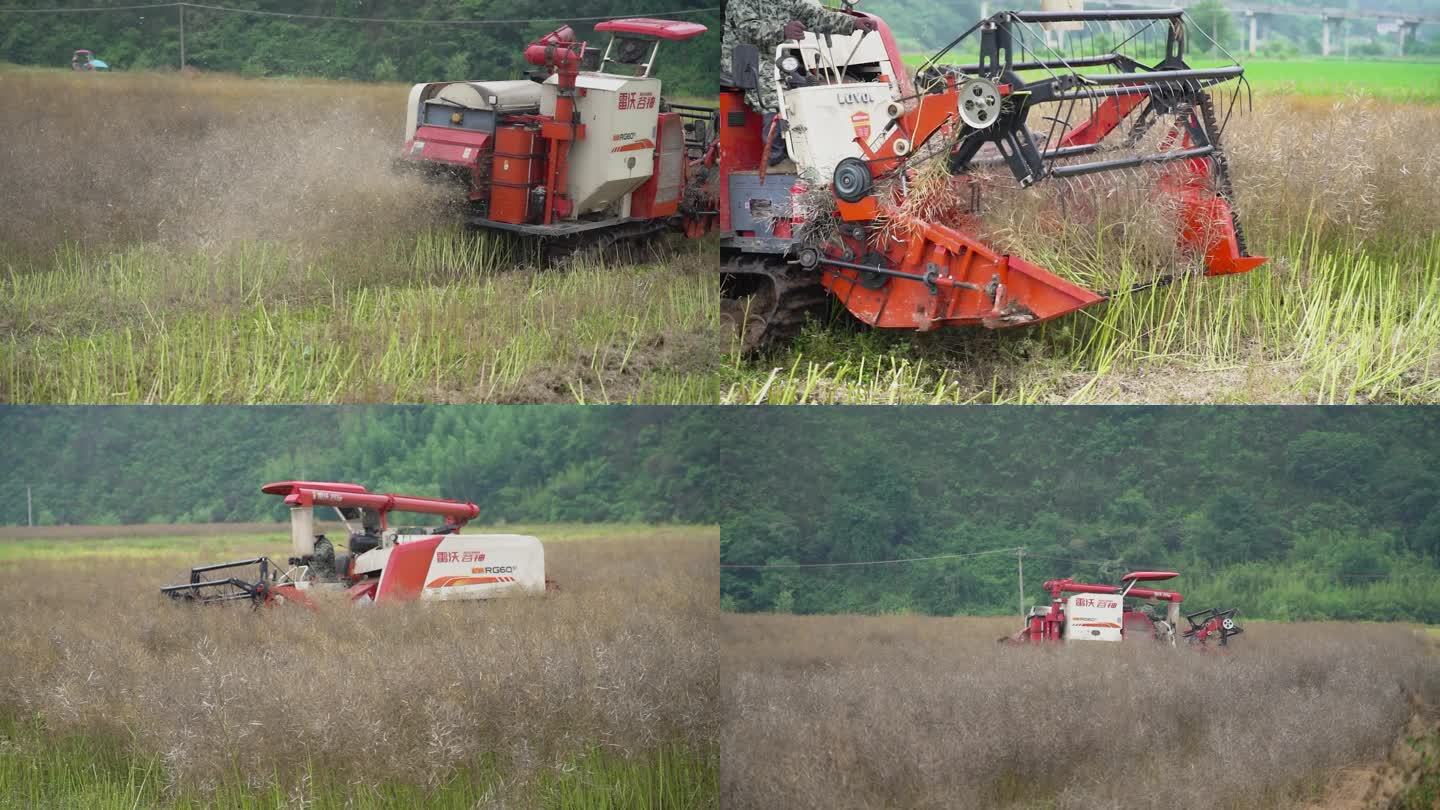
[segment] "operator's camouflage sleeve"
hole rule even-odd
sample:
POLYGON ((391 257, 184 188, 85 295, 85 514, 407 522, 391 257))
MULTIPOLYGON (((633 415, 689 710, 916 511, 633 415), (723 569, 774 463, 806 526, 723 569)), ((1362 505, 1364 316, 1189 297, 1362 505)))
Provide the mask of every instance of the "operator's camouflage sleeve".
POLYGON ((783 27, 792 20, 800 21, 807 31, 823 34, 851 34, 854 29, 854 18, 825 8, 815 0, 727 0, 722 39, 721 71, 723 76, 732 76, 731 53, 736 44, 751 43, 759 49, 759 90, 746 92, 747 101, 755 111, 763 113, 778 113, 779 103, 775 85, 774 66, 775 51, 784 39, 783 27))

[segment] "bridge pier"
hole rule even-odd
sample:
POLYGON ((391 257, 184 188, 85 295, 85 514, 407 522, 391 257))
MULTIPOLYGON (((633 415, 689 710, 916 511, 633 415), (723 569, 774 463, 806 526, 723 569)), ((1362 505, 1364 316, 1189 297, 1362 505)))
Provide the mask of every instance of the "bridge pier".
POLYGON ((1407 40, 1413 40, 1418 36, 1419 20, 1400 20, 1398 23, 1399 47, 1399 55, 1403 57, 1405 52, 1405 47, 1407 40))
POLYGON ((1344 18, 1338 15, 1321 14, 1322 25, 1322 56, 1329 57, 1332 51, 1331 36, 1332 26, 1338 33, 1341 29, 1341 24, 1344 18))
POLYGON ((1251 56, 1255 55, 1257 51, 1258 15, 1252 10, 1246 10, 1244 13, 1247 18, 1249 23, 1248 42, 1248 51, 1251 56))

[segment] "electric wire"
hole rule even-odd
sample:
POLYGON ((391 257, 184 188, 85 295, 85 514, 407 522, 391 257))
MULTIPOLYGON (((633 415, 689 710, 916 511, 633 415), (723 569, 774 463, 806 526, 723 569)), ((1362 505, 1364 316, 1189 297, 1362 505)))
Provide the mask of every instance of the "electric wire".
POLYGON ((1018 546, 966 553, 947 554, 919 557, 877 560, 842 562, 797 563, 743 564, 720 564, 721 569, 752 569, 815 568, 844 567, 882 565, 949 559, 969 558, 1001 553, 1015 553, 1021 550, 1018 546))
POLYGON ((31 9, 11 7, 0 8, 0 13, 45 14, 138 10, 166 8, 188 8, 258 16, 323 21, 379 24, 448 25, 507 25, 537 22, 541 23, 564 22, 589 22, 616 19, 632 16, 675 17, 718 12, 721 8, 713 7, 660 11, 649 11, 586 17, 499 19, 462 19, 436 20, 413 18, 382 18, 321 15, 236 8, 188 1, 118 6, 31 9))
MULTIPOLYGON (((953 559, 964 559, 999 554, 1019 554, 1028 559, 1037 559, 1098 567, 1123 568, 1130 570, 1168 570, 1172 565, 1147 565, 1119 559, 1102 560, 1078 558, 1042 551, 1032 551, 1028 546, 991 549, 972 552, 877 560, 834 562, 748 564, 721 564, 719 568, 731 570, 810 569, 887 565, 953 559)), ((1325 576, 1338 580, 1373 580, 1394 579, 1393 574, 1369 572, 1339 571, 1326 573, 1325 576)), ((1199 577, 1215 578, 1221 574, 1223 570, 1211 567, 1182 565, 1186 578, 1193 579, 1199 577)))

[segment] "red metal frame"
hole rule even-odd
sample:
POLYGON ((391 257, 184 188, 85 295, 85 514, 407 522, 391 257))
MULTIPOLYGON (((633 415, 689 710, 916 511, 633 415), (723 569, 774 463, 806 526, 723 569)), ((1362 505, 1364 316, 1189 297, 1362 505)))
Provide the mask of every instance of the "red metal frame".
MULTIPOLYGON (((728 178, 734 174, 759 171, 765 151, 763 138, 761 134, 763 116, 749 107, 744 98, 744 92, 734 88, 722 88, 720 95, 720 123, 718 160, 720 169, 720 202, 719 209, 721 232, 733 232, 730 185, 728 178)), ((738 235, 753 236, 754 232, 745 232, 738 235)))
POLYGON ((565 192, 568 182, 570 142, 584 137, 584 125, 579 123, 574 106, 577 78, 587 43, 575 41, 573 29, 563 26, 531 43, 524 51, 524 59, 531 64, 549 67, 557 77, 558 92, 553 117, 541 124, 540 132, 549 143, 542 224, 551 225, 556 217, 563 218, 571 212, 571 202, 565 192))
POLYGON ((284 584, 266 588, 264 596, 264 605, 271 606, 280 603, 295 603, 312 612, 318 612, 319 608, 317 604, 306 595, 304 591, 292 584, 284 584))

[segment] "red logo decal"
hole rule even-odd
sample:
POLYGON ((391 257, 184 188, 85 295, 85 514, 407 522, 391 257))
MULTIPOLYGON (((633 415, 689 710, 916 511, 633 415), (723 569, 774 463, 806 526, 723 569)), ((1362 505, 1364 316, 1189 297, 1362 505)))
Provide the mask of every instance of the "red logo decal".
POLYGON ((856 137, 862 139, 869 139, 871 131, 870 122, 870 117, 868 113, 863 111, 855 112, 851 117, 852 125, 856 137))
POLYGON ((656 107, 656 99, 655 94, 648 92, 622 92, 617 94, 618 100, 618 110, 652 109, 656 107))

